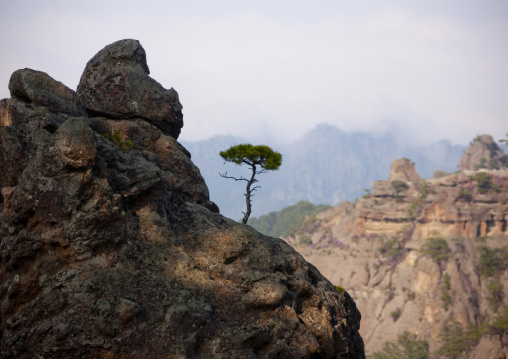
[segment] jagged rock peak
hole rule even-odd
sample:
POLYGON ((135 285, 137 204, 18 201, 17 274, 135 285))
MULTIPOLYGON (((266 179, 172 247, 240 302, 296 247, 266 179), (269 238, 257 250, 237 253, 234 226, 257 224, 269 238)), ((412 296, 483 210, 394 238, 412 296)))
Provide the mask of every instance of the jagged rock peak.
POLYGON ((476 171, 480 169, 501 169, 508 168, 508 155, 504 154, 500 147, 496 143, 490 135, 478 135, 472 142, 469 147, 465 152, 461 159, 460 166, 461 171, 469 170, 476 171))
MULTIPOLYGON (((0 117, 4 126, 0 127, 0 325, 0 358, 365 358, 363 341, 359 333, 361 315, 347 292, 340 292, 311 265, 282 240, 264 236, 250 227, 223 217, 208 196, 208 188, 185 148, 151 118, 127 115, 116 118, 101 111, 82 111, 80 116, 69 115, 68 102, 73 103, 73 91, 62 89, 62 96, 49 100, 38 92, 46 86, 13 85, 13 97, 0 101, 0 117), (33 87, 35 92, 16 90, 33 87)), ((97 73, 97 87, 89 87, 91 95, 100 90, 112 100, 132 98, 132 88, 107 83, 107 73, 119 75, 119 82, 147 82, 156 87, 141 66, 132 73, 123 64, 118 72, 104 62, 91 60, 86 68, 97 73)), ((111 54, 129 64, 129 57, 143 59, 142 51, 121 50, 137 48, 132 39, 112 44, 111 54)), ((61 85, 47 76, 36 74, 56 89, 61 85)), ((95 82, 84 76, 85 87, 95 82)), ((121 100, 113 105, 122 113, 121 100)))
POLYGON ((115 42, 107 46, 96 54, 87 64, 78 86, 77 93, 83 105, 91 114, 100 115, 111 118, 142 118, 148 120, 165 133, 177 139, 183 126, 182 106, 177 92, 172 88, 166 90, 156 81, 149 77, 149 71, 144 50, 138 40, 127 39, 115 42))
POLYGON ((415 170, 415 164, 410 160, 406 158, 396 159, 392 161, 390 175, 389 179, 393 181, 394 180, 399 180, 406 181, 417 182, 421 179, 415 170))

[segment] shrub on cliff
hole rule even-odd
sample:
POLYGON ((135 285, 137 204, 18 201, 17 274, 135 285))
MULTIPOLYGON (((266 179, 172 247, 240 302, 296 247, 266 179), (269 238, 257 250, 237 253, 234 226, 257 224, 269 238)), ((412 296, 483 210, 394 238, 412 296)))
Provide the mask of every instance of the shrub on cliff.
POLYGON ((501 336, 501 337, 506 334, 508 333, 508 306, 505 306, 498 314, 496 318, 489 324, 487 326, 488 331, 492 334, 497 334, 501 336))
POLYGON ((397 202, 401 202, 402 200, 402 196, 400 195, 401 193, 409 188, 406 182, 405 182, 401 180, 393 180, 391 183, 391 184, 394 189, 396 193, 395 199, 396 197, 397 202))
POLYGON ((426 243, 421 246, 420 251, 421 253, 430 257, 435 262, 439 265, 449 259, 450 255, 451 255, 451 251, 445 239, 438 237, 430 237, 432 238, 427 238, 426 243))
POLYGON ((465 329, 456 319, 452 319, 446 323, 438 337, 443 345, 437 350, 436 354, 445 356, 451 358, 458 358, 462 355, 467 353, 478 344, 479 341, 483 334, 483 328, 480 326, 468 325, 465 329))
POLYGON ((451 286, 450 276, 448 273, 444 273, 442 277, 441 294, 441 299, 443 303, 443 309, 448 312, 449 307, 452 303, 451 286))
POLYGON ((478 193, 483 194, 487 193, 492 187, 491 180, 493 175, 486 172, 478 172, 473 176, 473 180, 476 181, 476 185, 478 192, 478 193))
POLYGON ((387 342, 383 344, 381 351, 373 353, 373 359, 425 359, 429 358, 428 347, 428 342, 416 339, 416 335, 410 333, 406 331, 399 335, 398 334, 397 342, 387 342))
POLYGON ((492 249, 482 245, 477 248, 480 253, 479 263, 479 267, 480 271, 484 277, 491 277, 495 275, 504 271, 508 266, 508 246, 501 248, 492 248, 492 249))
POLYGON ((492 280, 486 287, 489 293, 488 298, 487 296, 487 301, 490 307, 493 311, 497 311, 497 310, 502 302, 504 297, 504 291, 502 283, 498 280, 492 280))

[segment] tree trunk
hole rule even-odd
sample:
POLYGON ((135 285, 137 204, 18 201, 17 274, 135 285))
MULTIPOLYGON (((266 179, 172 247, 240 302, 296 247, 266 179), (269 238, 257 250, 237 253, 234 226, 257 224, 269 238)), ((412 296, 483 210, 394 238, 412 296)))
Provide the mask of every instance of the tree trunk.
POLYGON ((252 175, 250 179, 247 184, 245 196, 246 196, 246 207, 247 207, 243 220, 243 224, 247 224, 247 222, 250 216, 251 212, 251 195, 252 191, 251 186, 256 182, 255 178, 256 170, 256 165, 251 165, 252 171, 252 175))

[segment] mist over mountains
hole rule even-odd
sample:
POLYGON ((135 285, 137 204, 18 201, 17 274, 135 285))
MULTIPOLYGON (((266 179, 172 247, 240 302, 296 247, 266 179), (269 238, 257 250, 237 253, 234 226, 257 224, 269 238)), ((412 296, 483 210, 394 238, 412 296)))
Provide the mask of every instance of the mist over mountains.
MULTIPOLYGON (((316 204, 326 204, 335 205, 344 200, 352 201, 364 194, 366 189, 372 187, 372 182, 387 178, 389 174, 388 170, 393 159, 405 157, 414 161, 417 173, 424 178, 431 178, 435 170, 452 172, 456 170, 466 146, 454 145, 448 140, 430 144, 413 146, 405 144, 412 141, 403 140, 389 133, 379 135, 360 132, 345 132, 332 125, 320 124, 308 132, 296 142, 289 144, 266 143, 283 155, 283 163, 279 171, 258 175, 260 188, 253 198, 253 216, 258 216, 279 210, 300 200, 306 200, 316 204)), ((231 177, 249 176, 248 167, 224 163, 218 153, 233 145, 250 142, 242 138, 218 135, 206 140, 182 143, 191 152, 193 162, 198 166, 209 188, 211 200, 217 204, 224 215, 234 219, 240 219, 245 208, 245 184, 242 180, 237 182, 220 177, 219 173, 227 172, 231 177)))

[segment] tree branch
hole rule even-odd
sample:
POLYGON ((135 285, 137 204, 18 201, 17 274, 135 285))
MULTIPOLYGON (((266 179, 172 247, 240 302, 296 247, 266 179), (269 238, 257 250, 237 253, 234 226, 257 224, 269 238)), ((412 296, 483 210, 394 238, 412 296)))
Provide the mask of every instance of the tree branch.
POLYGON ((223 174, 222 175, 219 171, 219 175, 224 178, 233 179, 236 181, 241 181, 241 180, 249 182, 249 180, 245 178, 242 177, 238 178, 230 176, 227 175, 227 172, 226 172, 223 174))

